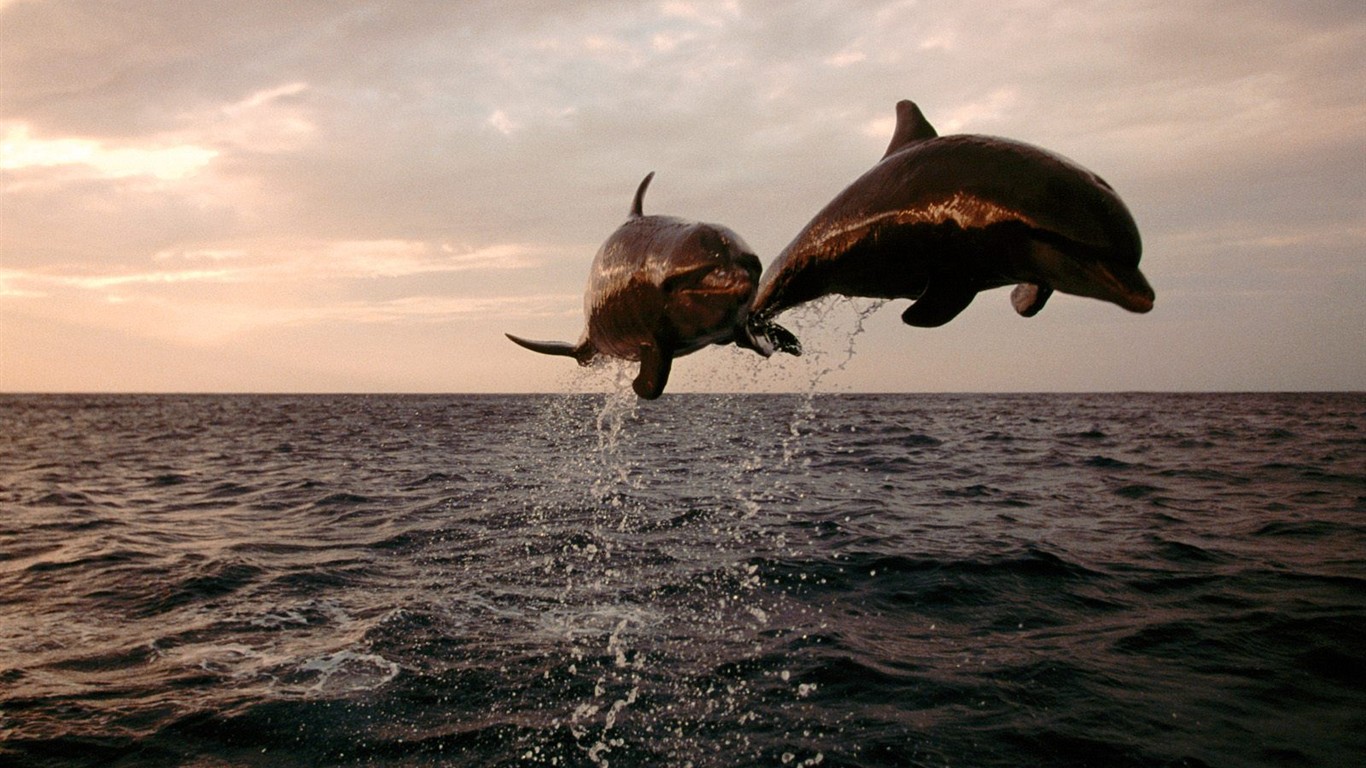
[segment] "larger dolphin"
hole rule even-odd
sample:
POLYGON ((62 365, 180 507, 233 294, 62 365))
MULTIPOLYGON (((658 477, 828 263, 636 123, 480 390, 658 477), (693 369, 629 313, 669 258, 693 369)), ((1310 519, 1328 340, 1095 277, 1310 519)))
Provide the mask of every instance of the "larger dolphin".
POLYGON ((1021 142, 979 135, 939 136, 913 102, 900 101, 894 134, 882 160, 843 190, 801 230, 765 273, 752 309, 752 333, 763 334, 766 323, 785 309, 830 294, 916 300, 901 316, 907 324, 922 327, 942 326, 966 308, 979 291, 1017 283, 1011 298, 1015 309, 1026 318, 1038 312, 1054 290, 1109 301, 1135 313, 1151 310, 1155 294, 1138 268, 1142 244, 1134 220, 1114 190, 1097 175, 1061 156, 1021 142))
POLYGON ((507 333, 508 338, 526 348, 546 354, 572 356, 585 366, 600 354, 641 362, 632 388, 640 398, 653 399, 663 393, 674 358, 713 344, 735 343, 767 356, 777 349, 796 350, 796 338, 783 328, 765 322, 761 336, 751 336, 746 322, 761 273, 761 264, 751 248, 734 232, 726 227, 667 216, 643 215, 643 196, 654 175, 650 172, 638 186, 628 218, 603 244, 593 260, 584 299, 586 326, 578 343, 527 340, 507 333))

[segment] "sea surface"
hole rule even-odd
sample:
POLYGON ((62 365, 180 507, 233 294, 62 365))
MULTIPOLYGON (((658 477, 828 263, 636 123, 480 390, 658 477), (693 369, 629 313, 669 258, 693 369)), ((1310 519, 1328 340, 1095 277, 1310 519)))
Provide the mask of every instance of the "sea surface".
POLYGON ((1366 394, 1351 394, 669 395, 651 404, 608 394, 524 396, 0 396, 0 764, 22 766, 1366 766, 1366 394))

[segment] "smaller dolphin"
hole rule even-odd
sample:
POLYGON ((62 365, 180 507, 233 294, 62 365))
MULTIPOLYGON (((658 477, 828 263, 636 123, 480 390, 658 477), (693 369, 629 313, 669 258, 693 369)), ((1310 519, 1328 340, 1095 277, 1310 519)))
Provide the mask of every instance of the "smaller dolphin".
POLYGON ((635 194, 629 217, 603 244, 594 258, 584 299, 586 326, 578 343, 527 340, 507 333, 512 342, 539 353, 574 357, 583 366, 601 354, 641 363, 632 388, 640 398, 655 399, 663 393, 674 358, 709 345, 735 343, 769 357, 776 349, 799 350, 793 334, 771 323, 756 324, 758 335, 752 335, 746 322, 761 272, 760 260, 738 234, 725 227, 667 216, 643 215, 643 196, 655 173, 644 177, 635 194))
POLYGON ((752 333, 761 334, 765 323, 787 308, 830 294, 916 300, 901 316, 906 324, 922 327, 942 326, 966 308, 979 291, 1017 283, 1010 300, 1018 313, 1029 318, 1039 311, 1054 290, 1109 301, 1135 313, 1150 311, 1155 293, 1138 269, 1141 247, 1138 229, 1123 202, 1104 180, 1066 158, 1031 145, 1003 138, 974 135, 939 136, 912 101, 900 101, 893 137, 882 160, 843 190, 814 217, 774 261, 764 275, 751 315, 752 333))

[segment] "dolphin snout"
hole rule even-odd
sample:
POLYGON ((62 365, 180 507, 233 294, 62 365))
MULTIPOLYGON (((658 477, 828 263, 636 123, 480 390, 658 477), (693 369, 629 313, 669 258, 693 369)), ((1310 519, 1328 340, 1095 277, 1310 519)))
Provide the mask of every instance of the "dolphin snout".
POLYGON ((1128 302, 1121 305, 1127 310, 1138 313, 1145 313, 1151 311, 1154 305, 1155 294, 1149 289, 1146 294, 1133 294, 1128 302))
POLYGON ((1102 287, 1106 295, 1097 297, 1110 301, 1129 311, 1137 313, 1147 313, 1153 309, 1155 298, 1155 292, 1142 274, 1136 269, 1119 271, 1101 270, 1104 274, 1103 278, 1097 281, 1102 287))
POLYGON ((748 273, 753 281, 757 283, 762 272, 762 265, 756 254, 745 252, 740 252, 735 255, 734 264, 748 273))

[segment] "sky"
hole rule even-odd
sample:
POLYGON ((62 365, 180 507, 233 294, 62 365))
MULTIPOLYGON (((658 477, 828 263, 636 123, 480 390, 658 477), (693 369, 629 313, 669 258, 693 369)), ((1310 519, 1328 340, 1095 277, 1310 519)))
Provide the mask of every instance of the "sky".
POLYGON ((824 203, 879 159, 891 135, 896 101, 912 98, 940 132, 1007 136, 1057 151, 1104 177, 1129 205, 1145 241, 1141 267, 1158 295, 1153 312, 1139 316, 1096 300, 1058 294, 1036 318, 1016 317, 1005 289, 988 292, 946 327, 914 330, 899 322, 905 302, 831 301, 782 316, 809 349, 800 360, 715 347, 676 360, 669 391, 857 391, 1366 390, 1366 3, 1305 0, 765 2, 740 0, 640 2, 155 0, 0 0, 0 391, 273 392, 562 392, 612 388, 624 381, 617 366, 581 373, 572 360, 532 354, 502 335, 577 341, 583 326, 582 292, 596 248, 624 220, 639 179, 656 171, 644 209, 732 227, 769 263, 824 203))

